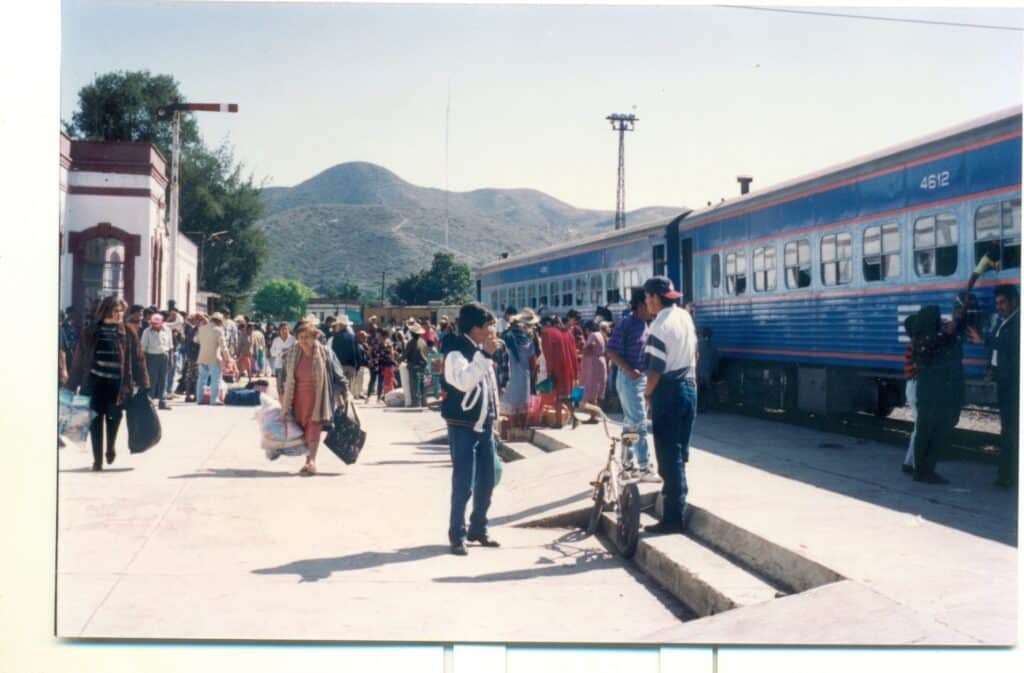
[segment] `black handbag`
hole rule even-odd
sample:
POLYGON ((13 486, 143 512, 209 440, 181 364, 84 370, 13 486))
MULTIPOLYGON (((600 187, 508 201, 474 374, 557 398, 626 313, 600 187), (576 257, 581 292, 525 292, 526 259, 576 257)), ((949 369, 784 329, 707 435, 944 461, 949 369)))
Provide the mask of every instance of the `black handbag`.
POLYGON ((156 445, 161 440, 161 425, 157 412, 146 390, 141 390, 128 398, 124 404, 128 434, 128 445, 131 453, 142 453, 156 445))
POLYGON ((333 426, 324 439, 325 445, 346 464, 352 464, 356 462, 366 441, 367 434, 362 428, 354 403, 350 403, 335 411, 333 419, 333 426), (352 417, 347 413, 350 407, 352 411, 352 417))

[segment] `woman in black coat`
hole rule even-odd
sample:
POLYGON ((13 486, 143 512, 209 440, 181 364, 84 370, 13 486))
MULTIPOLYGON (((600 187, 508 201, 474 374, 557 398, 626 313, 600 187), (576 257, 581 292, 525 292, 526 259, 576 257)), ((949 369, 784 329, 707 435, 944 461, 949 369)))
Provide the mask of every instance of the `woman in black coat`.
POLYGON ((90 405, 96 416, 91 422, 90 433, 94 460, 93 471, 102 471, 104 426, 106 430, 106 458, 108 466, 114 462, 116 455, 114 445, 123 413, 123 402, 139 387, 147 389, 151 386, 139 340, 133 331, 126 328, 124 321, 126 303, 118 297, 105 297, 96 308, 93 322, 84 330, 74 355, 73 362, 65 388, 74 392, 80 388, 82 393, 91 396, 90 405))

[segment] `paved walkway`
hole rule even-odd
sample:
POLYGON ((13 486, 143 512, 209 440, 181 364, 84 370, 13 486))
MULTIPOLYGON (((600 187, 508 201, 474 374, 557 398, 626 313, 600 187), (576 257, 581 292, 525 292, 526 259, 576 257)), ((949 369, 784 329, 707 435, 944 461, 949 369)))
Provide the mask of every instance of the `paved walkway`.
POLYGON ((568 528, 522 527, 588 505, 588 482, 603 461, 607 443, 594 425, 544 433, 574 448, 547 453, 533 450, 526 459, 507 464, 492 507, 492 534, 504 544, 499 551, 471 546, 468 558, 449 556, 446 539, 450 468, 446 446, 429 442, 444 428, 435 413, 369 407, 361 411, 371 439, 358 465, 346 466, 323 448, 317 477, 298 477, 299 457, 268 462, 259 449, 252 408, 176 406, 166 414, 162 445, 139 457, 121 450, 113 469, 94 475, 87 451, 68 447, 60 457, 58 632, 63 637, 380 640, 480 642, 701 643, 1008 644, 1016 635, 1016 494, 991 489, 992 467, 967 462, 942 466, 950 486, 919 485, 900 474, 898 448, 757 420, 711 414, 699 418, 689 470, 692 503, 834 570, 849 581, 694 621, 683 607, 629 565, 625 566, 597 541, 568 528))
MULTIPOLYGON (((470 546, 469 557, 450 556, 446 536, 451 474, 446 446, 425 443, 440 425, 435 414, 364 407, 362 415, 371 438, 358 464, 348 467, 322 447, 317 477, 296 476, 303 459, 283 457, 270 463, 259 449, 252 408, 175 406, 164 414, 164 441, 145 455, 132 456, 122 447, 114 466, 99 474, 90 471, 91 454, 74 447, 63 450, 60 459, 58 634, 63 637, 380 640, 482 642, 642 642, 686 616, 669 595, 620 562, 597 541, 570 529, 522 528, 514 526, 531 504, 516 495, 516 464, 509 464, 494 497, 492 535, 503 544, 498 550, 470 546)), ((537 484, 556 494, 569 480, 563 478, 537 484)))

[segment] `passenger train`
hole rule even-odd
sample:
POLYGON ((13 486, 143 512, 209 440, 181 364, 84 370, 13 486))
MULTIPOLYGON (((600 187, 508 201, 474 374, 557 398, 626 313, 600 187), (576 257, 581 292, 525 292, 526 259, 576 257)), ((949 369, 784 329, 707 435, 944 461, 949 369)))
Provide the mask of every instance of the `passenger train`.
MULTIPOLYGON (((627 228, 488 263, 477 269, 477 298, 497 312, 510 305, 563 314, 572 307, 588 318, 600 306, 608 306, 617 318, 626 307, 630 289, 653 275, 668 275, 692 305, 697 326, 711 328, 730 395, 780 407, 832 413, 861 409, 884 415, 903 402, 904 318, 924 305, 938 304, 947 318, 983 252, 997 245, 1002 268, 985 274, 974 286, 983 321, 992 319, 996 284, 1020 282, 1022 131, 1021 107, 1016 107, 809 175, 673 218, 627 228)), ((969 401, 992 402, 992 388, 983 384, 987 352, 968 343, 963 350, 969 401)))

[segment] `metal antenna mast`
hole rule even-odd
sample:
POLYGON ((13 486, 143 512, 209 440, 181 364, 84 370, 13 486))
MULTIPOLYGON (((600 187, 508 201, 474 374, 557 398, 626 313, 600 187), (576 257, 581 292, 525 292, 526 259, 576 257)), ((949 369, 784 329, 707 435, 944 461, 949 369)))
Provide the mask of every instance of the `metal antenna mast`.
POLYGON ((450 79, 448 85, 446 105, 445 144, 445 191, 444 195, 445 211, 445 227, 444 234, 446 251, 449 247, 449 137, 450 115, 450 79))
POLYGON ((610 121, 613 130, 618 131, 619 137, 618 166, 617 197, 616 212, 614 229, 625 229, 625 193, 624 170, 624 132, 633 131, 638 118, 632 114, 612 114, 605 118, 610 121))

